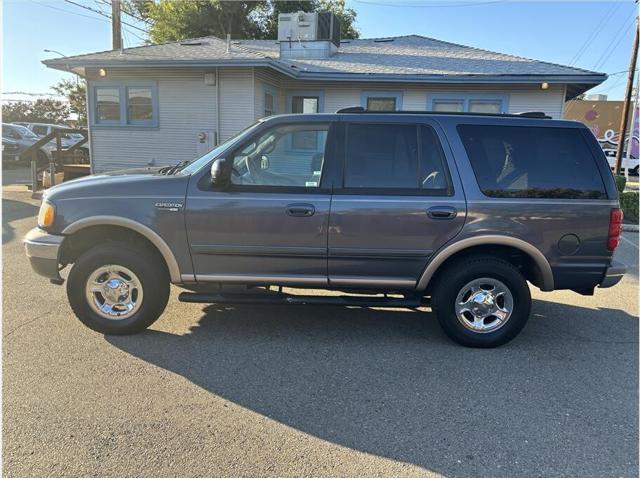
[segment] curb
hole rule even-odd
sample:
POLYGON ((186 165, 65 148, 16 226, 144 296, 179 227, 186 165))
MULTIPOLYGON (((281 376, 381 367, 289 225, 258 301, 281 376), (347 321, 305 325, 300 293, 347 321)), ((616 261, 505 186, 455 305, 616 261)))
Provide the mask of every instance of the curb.
POLYGON ((639 232, 640 230, 640 229, 639 225, 635 224, 624 224, 623 222, 622 229, 623 231, 630 232, 639 232))

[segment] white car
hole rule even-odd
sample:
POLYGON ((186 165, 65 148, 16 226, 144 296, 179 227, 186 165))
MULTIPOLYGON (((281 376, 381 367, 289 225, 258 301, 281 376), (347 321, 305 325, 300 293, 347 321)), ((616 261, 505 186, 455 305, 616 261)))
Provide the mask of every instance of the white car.
MULTIPOLYGON (((631 157, 628 160, 625 155, 623 158, 621 166, 622 170, 628 169, 630 174, 634 175, 638 175, 640 162, 640 159, 631 157)), ((607 148, 603 148, 605 155, 612 170, 616 167, 616 156, 617 152, 615 149, 607 148)))

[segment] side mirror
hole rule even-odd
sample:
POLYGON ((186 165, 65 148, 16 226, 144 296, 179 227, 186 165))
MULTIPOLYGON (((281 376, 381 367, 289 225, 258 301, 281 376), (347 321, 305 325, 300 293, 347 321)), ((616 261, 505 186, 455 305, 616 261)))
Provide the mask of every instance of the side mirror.
POLYGON ((226 158, 219 158, 212 163, 210 172, 211 176, 211 185, 216 188, 224 188, 229 185, 231 168, 229 167, 230 163, 226 158))

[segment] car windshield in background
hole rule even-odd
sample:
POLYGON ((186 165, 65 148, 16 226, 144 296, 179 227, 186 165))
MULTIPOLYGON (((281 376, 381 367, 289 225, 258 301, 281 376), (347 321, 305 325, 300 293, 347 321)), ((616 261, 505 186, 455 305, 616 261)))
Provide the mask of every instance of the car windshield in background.
POLYGON ((37 135, 27 128, 23 126, 19 125, 11 125, 11 129, 12 128, 24 138, 39 139, 37 135))
POLYGON ((603 181, 595 160, 579 129, 569 128, 560 128, 478 125, 459 125, 458 130, 482 192, 487 196, 500 197, 587 199, 607 198, 603 181))

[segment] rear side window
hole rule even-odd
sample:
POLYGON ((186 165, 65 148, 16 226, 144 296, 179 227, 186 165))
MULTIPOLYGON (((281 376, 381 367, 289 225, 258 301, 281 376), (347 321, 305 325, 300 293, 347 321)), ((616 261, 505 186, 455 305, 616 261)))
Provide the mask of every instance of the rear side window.
POLYGON ((596 162, 583 137, 580 130, 571 128, 523 127, 511 127, 480 125, 459 125, 458 130, 481 190, 485 195, 493 197, 564 198, 572 199, 605 198, 606 194, 604 184, 596 162))
POLYGON ((347 134, 344 188, 352 188, 418 190, 442 194, 448 191, 449 180, 444 168, 444 154, 434 131, 428 126, 397 124, 355 124, 348 124, 347 134))

